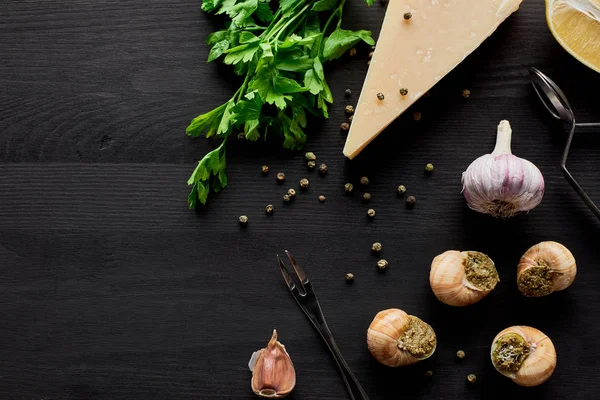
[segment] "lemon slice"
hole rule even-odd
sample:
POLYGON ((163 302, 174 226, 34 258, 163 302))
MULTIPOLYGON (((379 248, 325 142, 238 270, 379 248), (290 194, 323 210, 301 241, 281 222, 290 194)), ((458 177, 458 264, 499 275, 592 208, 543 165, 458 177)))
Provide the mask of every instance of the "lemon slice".
POLYGON ((600 73, 600 0, 546 0, 546 14, 549 27, 552 33, 561 46, 581 62, 596 71, 600 73))

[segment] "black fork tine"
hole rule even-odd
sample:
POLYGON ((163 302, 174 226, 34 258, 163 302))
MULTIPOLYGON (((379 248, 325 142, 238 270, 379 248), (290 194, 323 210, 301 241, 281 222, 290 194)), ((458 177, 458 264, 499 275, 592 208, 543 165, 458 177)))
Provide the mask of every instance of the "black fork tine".
POLYGON ((303 288, 305 284, 309 283, 309 280, 307 275, 303 269, 299 266, 293 257, 289 252, 289 251, 285 250, 285 252, 293 268, 296 273, 303 288))
POLYGON ((277 258, 281 272, 287 285, 289 289, 292 293, 294 295, 296 294, 297 290, 296 286, 293 280, 289 274, 285 265, 277 254, 277 258))

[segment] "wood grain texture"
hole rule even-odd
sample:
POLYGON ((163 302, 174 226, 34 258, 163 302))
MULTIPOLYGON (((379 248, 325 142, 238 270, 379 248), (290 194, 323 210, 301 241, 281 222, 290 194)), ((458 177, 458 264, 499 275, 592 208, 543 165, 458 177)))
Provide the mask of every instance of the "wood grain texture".
MULTIPOLYGON (((566 92, 580 122, 596 120, 600 76, 573 60, 554 40, 545 25, 543 1, 528 0, 490 39, 412 108, 424 114, 417 124, 407 112, 351 163, 340 154, 345 138, 340 132, 346 87, 355 93, 347 102, 356 102, 367 66, 367 48, 326 68, 336 101, 329 121, 313 123, 307 147, 330 167, 326 178, 304 168, 303 154, 280 151, 276 145, 233 141, 228 145, 229 187, 196 212, 187 211, 185 182, 197 160, 217 143, 187 138, 183 134, 190 119, 227 99, 237 86, 226 68, 204 62, 209 51, 203 40, 221 21, 201 13, 198 0, 6 1, 0 3, 0 354, 0 399, 253 399, 246 364, 252 352, 266 345, 274 326, 296 365, 299 386, 289 399, 348 399, 331 357, 286 290, 275 264, 274 254, 288 248, 311 275, 330 326, 345 357, 373 400, 398 398, 491 399, 519 398, 592 399, 600 397, 599 368, 600 300, 597 294, 600 225, 562 178, 558 165, 565 134, 547 115, 528 84, 527 68, 533 64, 551 76, 566 92), (497 122, 505 118, 513 123, 513 152, 538 164, 546 179, 547 193, 542 205, 528 215, 498 222, 468 210, 460 193, 460 175, 472 159, 492 150, 497 122), (494 371, 488 357, 490 343, 497 332, 513 324, 529 324, 550 335, 558 351, 558 368, 550 381, 538 388, 521 389, 494 371), (431 258, 449 248, 484 251, 495 260, 502 282, 483 302, 465 309, 450 308, 437 302, 427 283, 431 258), (433 325, 440 343, 433 358, 409 368, 391 369, 376 364, 365 347, 366 329, 378 310, 397 306, 433 325), (542 299, 523 299, 514 284, 517 260, 528 247, 542 240, 558 240, 571 249, 580 269, 573 287, 542 299), (283 205, 281 195, 307 176, 311 186, 290 205, 283 205), (372 242, 381 241, 390 268, 381 274, 369 249, 372 242), (394 189, 401 183, 418 199, 415 209, 407 209, 394 189), (285 185, 276 185, 274 173, 283 170, 288 177, 285 185), (250 216, 249 226, 242 230, 236 220, 241 213, 250 216), (357 189, 350 197, 342 192, 345 182, 353 182, 357 189), (364 189, 373 195, 368 206, 359 200, 364 189), (427 161, 437 168, 430 177, 422 172, 427 161), (468 373, 478 374, 477 385, 466 385, 468 373), (453 356, 460 348, 468 358, 459 364, 453 356), (366 189, 357 184, 363 174, 372 180, 366 189), (275 215, 266 217, 265 205, 275 204, 275 215), (346 285, 345 273, 354 272, 355 284, 346 285), (365 216, 369 206, 378 212, 374 221, 365 216), (264 177, 260 165, 268 164, 273 172, 264 177), (467 101, 460 96, 465 87, 473 93, 467 101), (324 205, 316 201, 319 193, 328 197, 324 205), (435 373, 431 379, 423 375, 429 368, 435 373)), ((571 169, 592 197, 600 203, 598 133, 581 131, 574 144, 571 169)), ((359 1, 348 3, 344 26, 378 31, 385 9, 379 4, 369 9, 359 1)))

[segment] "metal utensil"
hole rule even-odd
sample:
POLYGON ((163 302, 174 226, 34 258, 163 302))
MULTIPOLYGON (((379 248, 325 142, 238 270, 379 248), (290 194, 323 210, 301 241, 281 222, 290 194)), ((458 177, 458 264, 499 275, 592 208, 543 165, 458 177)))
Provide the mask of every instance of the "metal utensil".
POLYGON ((600 219, 600 210, 569 171, 566 165, 575 131, 576 127, 600 127, 600 123, 577 123, 575 119, 574 113, 566 97, 560 88, 548 77, 536 68, 530 67, 530 73, 533 87, 545 107, 553 117, 560 120, 569 127, 569 133, 561 161, 561 168, 566 179, 573 188, 595 215, 600 219))
POLYGON ((284 250, 299 280, 299 287, 291 277, 285 265, 278 255, 277 256, 280 269, 284 279, 292 295, 299 306, 309 319, 324 341, 332 354, 341 374, 346 387, 352 400, 369 400, 368 396, 352 372, 342 355, 327 324, 320 305, 311 283, 307 275, 287 250, 284 250))

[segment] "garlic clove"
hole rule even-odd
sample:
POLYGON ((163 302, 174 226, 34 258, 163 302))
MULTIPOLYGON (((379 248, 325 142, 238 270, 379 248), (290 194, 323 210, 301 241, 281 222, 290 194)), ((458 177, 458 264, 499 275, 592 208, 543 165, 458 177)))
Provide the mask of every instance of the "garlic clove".
POLYGON ((435 296, 442 302, 451 306, 465 306, 478 302, 491 292, 499 281, 499 277, 493 261, 485 254, 473 251, 462 251, 450 250, 436 256, 432 262, 430 273, 430 285, 435 296))
POLYGON ((539 169, 531 162, 513 155, 510 148, 512 130, 508 121, 504 120, 498 125, 496 147, 492 153, 481 156, 472 162, 462 176, 463 194, 470 208, 481 213, 488 214, 498 218, 508 218, 523 212, 527 212, 539 205, 542 200, 545 188, 543 176, 539 169))
POLYGON ((528 297, 539 297, 547 295, 555 291, 564 290, 572 284, 576 276, 577 270, 575 259, 570 251, 560 243, 551 241, 545 241, 537 244, 528 249, 521 258, 517 270, 517 285, 522 294, 528 297))
POLYGON ((514 326, 501 331, 494 339, 491 349, 491 357, 494 367, 502 374, 510 378, 516 383, 522 386, 537 386, 549 379, 555 369, 557 360, 555 347, 549 337, 537 329, 526 326, 514 326))
POLYGON ((286 350, 284 345, 277 341, 277 332, 273 329, 273 335, 266 348, 264 348, 253 353, 248 365, 253 374, 251 384, 252 389, 255 394, 261 397, 268 398, 282 398, 287 396, 295 388, 296 378, 294 367, 290 357, 286 350))
POLYGON ((378 313, 370 325, 367 334, 367 346, 374 358, 384 365, 395 367, 409 365, 428 358, 434 353, 437 343, 436 336, 431 326, 417 317, 409 315, 404 311, 397 309, 388 309, 378 313))

